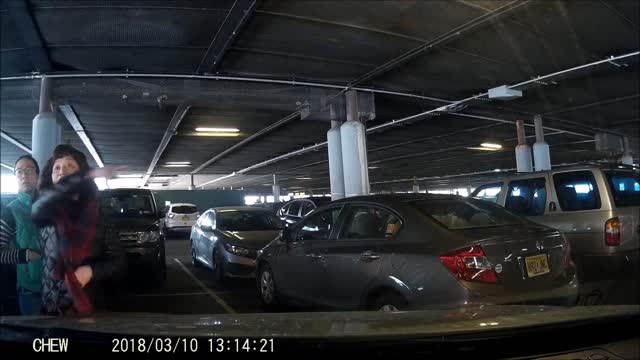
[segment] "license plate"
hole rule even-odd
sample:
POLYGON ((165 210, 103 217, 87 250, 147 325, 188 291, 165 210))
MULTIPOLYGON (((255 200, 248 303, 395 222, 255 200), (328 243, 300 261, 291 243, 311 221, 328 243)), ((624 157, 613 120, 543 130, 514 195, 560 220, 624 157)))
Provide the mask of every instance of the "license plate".
POLYGON ((189 219, 189 217, 187 216, 183 216, 182 219, 184 221, 188 221, 189 219))
POLYGON ((546 254, 541 254, 543 255, 538 255, 525 258, 525 261, 528 277, 533 277, 542 275, 546 274, 550 272, 547 256, 546 254))

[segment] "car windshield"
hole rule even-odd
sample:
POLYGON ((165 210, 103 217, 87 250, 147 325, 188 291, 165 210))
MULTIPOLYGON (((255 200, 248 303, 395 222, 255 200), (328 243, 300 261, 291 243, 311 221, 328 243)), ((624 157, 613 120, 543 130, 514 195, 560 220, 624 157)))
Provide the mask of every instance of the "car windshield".
POLYGON ((447 228, 453 230, 505 226, 521 225, 527 222, 522 218, 509 212, 498 206, 486 201, 467 199, 435 199, 431 200, 423 200, 411 202, 412 205, 447 228))
POLYGON ((194 206, 187 205, 184 205, 180 206, 175 206, 170 210, 174 213, 179 214, 194 214, 198 212, 197 208, 194 206))
POLYGON ((613 171, 606 172, 606 174, 613 197, 615 205, 618 207, 640 206, 640 174, 631 172, 613 171))
POLYGON ((101 210, 103 214, 119 217, 153 216, 155 216, 152 197, 148 195, 127 194, 107 195, 101 196, 100 200, 101 210))
POLYGON ((217 217, 217 227, 219 230, 232 231, 261 231, 280 230, 284 227, 280 219, 273 214, 268 212, 258 211, 219 211, 217 217))

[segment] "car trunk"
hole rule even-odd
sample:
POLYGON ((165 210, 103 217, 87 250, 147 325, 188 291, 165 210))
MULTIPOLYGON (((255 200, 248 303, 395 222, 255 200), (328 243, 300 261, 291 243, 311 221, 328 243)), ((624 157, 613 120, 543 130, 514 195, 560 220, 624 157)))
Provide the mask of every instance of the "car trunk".
POLYGON ((508 292, 514 290, 539 290, 552 286, 558 277, 561 277, 565 270, 567 258, 567 248, 561 234, 555 230, 531 224, 524 224, 519 226, 476 228, 459 231, 469 240, 468 246, 480 246, 496 274, 498 284, 484 284, 472 282, 465 282, 465 286, 471 289, 481 290, 486 295, 498 295, 502 292, 508 292))

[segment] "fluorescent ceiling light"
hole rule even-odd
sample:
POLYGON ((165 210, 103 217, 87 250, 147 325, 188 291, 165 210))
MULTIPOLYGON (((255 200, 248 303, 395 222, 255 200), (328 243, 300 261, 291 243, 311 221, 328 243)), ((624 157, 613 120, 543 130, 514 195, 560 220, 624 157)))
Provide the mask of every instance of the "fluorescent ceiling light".
POLYGON ((487 151, 498 151, 501 150, 497 148, 485 147, 467 147, 466 149, 472 150, 487 151))
POLYGON ((236 133, 240 132, 240 130, 236 128, 228 128, 208 127, 199 127, 194 130, 197 132, 215 132, 232 133, 236 133))
POLYGON ((197 133, 187 134, 190 135, 194 136, 211 137, 236 137, 241 135, 239 133, 219 132, 200 132, 202 133, 195 132, 197 133))
POLYGON ((377 169, 380 167, 376 166, 369 166, 368 169, 377 169))
POLYGON ((120 178, 141 178, 144 176, 140 174, 120 174, 115 177, 120 178))
POLYGON ((161 167, 176 168, 191 167, 191 165, 187 164, 165 164, 160 166, 163 166, 161 167))
POLYGON ((497 172, 501 172, 501 169, 495 169, 492 171, 497 172))
POLYGON ((502 145, 493 143, 483 143, 482 142, 481 147, 495 149, 502 149, 502 145))
POLYGON ((161 181, 173 179, 173 177, 169 176, 159 176, 155 177, 152 177, 148 180, 151 181, 161 181))
POLYGON ((297 177, 294 179, 301 180, 312 180, 312 178, 310 177, 297 177))
POLYGON ((164 164, 171 165, 189 165, 192 163, 187 161, 180 162, 170 161, 171 162, 167 162, 164 164))

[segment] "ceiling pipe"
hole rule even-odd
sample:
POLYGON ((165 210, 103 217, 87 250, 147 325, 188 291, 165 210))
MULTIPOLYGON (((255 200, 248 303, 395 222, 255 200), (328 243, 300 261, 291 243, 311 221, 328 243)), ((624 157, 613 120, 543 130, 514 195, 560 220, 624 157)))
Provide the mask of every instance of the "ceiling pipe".
POLYGON ((533 170, 531 148, 530 146, 526 144, 526 140, 524 122, 523 120, 518 120, 516 124, 518 143, 515 149, 515 153, 517 169, 518 172, 532 172, 533 170))
POLYGON ((330 84, 306 81, 286 80, 281 80, 264 78, 232 76, 185 74, 138 73, 126 73, 78 73, 56 74, 42 74, 36 73, 28 75, 10 76, 0 77, 0 81, 32 80, 47 77, 53 79, 57 78, 64 79, 81 78, 79 79, 96 78, 149 78, 195 80, 228 81, 273 84, 292 86, 301 86, 330 89, 334 89, 344 91, 351 89, 359 91, 372 93, 397 96, 443 103, 451 103, 451 100, 419 95, 410 93, 393 91, 373 88, 354 86, 330 84))

